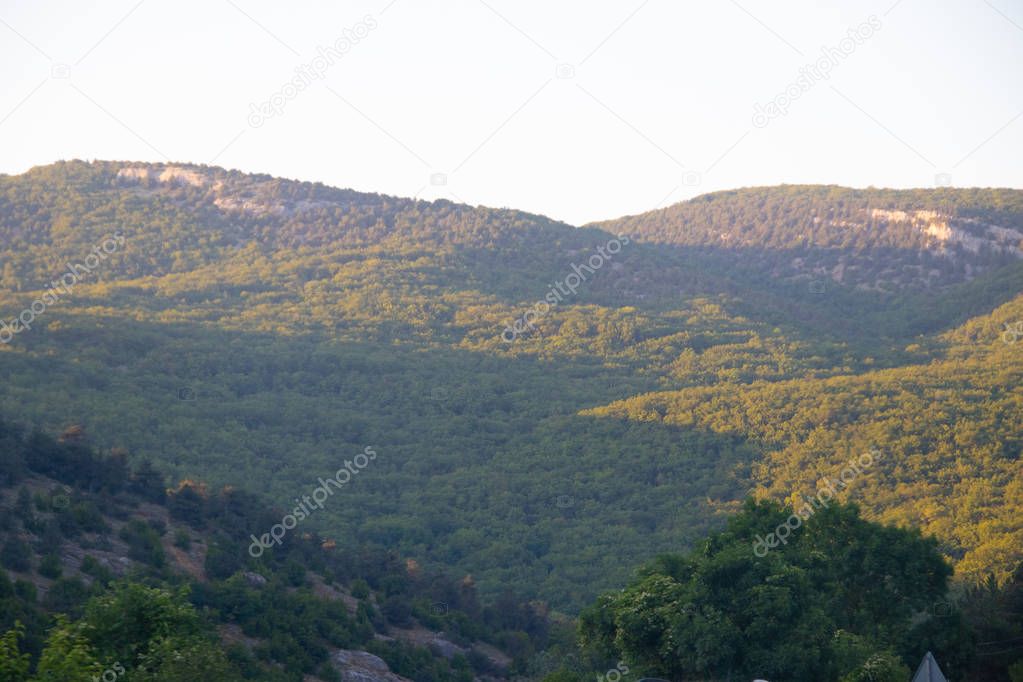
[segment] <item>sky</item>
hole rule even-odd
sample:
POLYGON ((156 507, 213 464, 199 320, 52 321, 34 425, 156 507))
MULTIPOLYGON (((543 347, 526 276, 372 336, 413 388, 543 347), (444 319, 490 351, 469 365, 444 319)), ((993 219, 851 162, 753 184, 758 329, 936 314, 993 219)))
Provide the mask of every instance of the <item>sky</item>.
POLYGON ((235 0, 0 1, 0 173, 12 174, 65 158, 202 163, 372 192, 526 210, 577 224, 651 210, 715 190, 784 183, 820 183, 860 187, 1023 186, 1023 0, 690 1, 670 0, 375 0, 342 2, 235 0))

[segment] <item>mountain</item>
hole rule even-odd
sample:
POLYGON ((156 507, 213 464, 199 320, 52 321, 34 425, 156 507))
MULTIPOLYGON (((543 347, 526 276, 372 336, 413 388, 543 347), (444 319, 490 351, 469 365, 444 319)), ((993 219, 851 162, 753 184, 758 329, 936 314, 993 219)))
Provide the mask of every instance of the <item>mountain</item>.
POLYGON ((849 481, 850 495, 877 520, 921 529, 939 539, 944 552, 957 561, 957 575, 980 583, 992 570, 1004 581, 1023 560, 1023 526, 1020 510, 1023 505, 1023 389, 1023 357, 1013 335, 1023 317, 1023 298, 1019 298, 938 338, 940 351, 931 362, 846 376, 755 383, 740 391, 721 385, 643 394, 582 413, 602 419, 661 423, 668 427, 740 435, 760 449, 752 479, 759 495, 797 503, 840 475, 860 454, 872 452, 881 465, 849 481))
POLYGON ((285 543, 269 542, 269 548, 254 552, 247 533, 254 529, 274 530, 288 512, 236 487, 211 490, 199 481, 187 481, 166 490, 162 475, 146 461, 129 461, 122 452, 103 457, 82 443, 80 431, 68 431, 57 441, 0 421, 0 437, 5 453, 0 472, 0 630, 0 677, 9 682, 27 679, 9 668, 21 650, 38 662, 37 679, 72 682, 101 676, 143 680, 315 681, 498 680, 520 673, 531 651, 548 646, 554 627, 534 605, 505 601, 485 607, 479 603, 471 577, 452 578, 421 569, 415 562, 389 552, 299 531, 285 543), (508 645, 511 657, 497 647, 508 645))
POLYGON ((286 506, 367 446, 380 455, 308 523, 320 533, 394 551, 432 570, 471 575, 485 601, 509 592, 574 613, 603 590, 625 585, 638 565, 663 551, 684 551, 738 510, 748 493, 783 500, 808 490, 845 459, 875 449, 886 454, 875 471, 839 494, 875 518, 937 532, 963 578, 1008 575, 1020 557, 1019 370, 1023 312, 1023 191, 990 189, 883 190, 789 185, 714 193, 655 212, 579 227, 519 211, 389 197, 197 165, 72 161, 0 178, 0 342, 0 413, 54 434, 74 425, 102 451, 118 448, 149 458, 174 478, 241 486, 286 506))
POLYGON ((598 228, 629 233, 646 242, 676 246, 699 253, 702 267, 733 274, 742 283, 736 293, 748 302, 750 311, 779 310, 814 326, 818 334, 837 331, 846 336, 908 336, 937 332, 1011 299, 1020 289, 1018 261, 1023 257, 1023 192, 1006 189, 858 190, 832 186, 783 186, 716 192, 656 211, 594 224, 598 228), (826 295, 840 314, 806 305, 807 294, 826 295))
POLYGON ((833 186, 781 186, 712 193, 660 210, 595 224, 601 229, 632 234, 650 242, 734 253, 746 268, 762 271, 777 279, 798 281, 818 278, 863 291, 893 292, 931 290, 970 281, 1023 258, 1023 193, 1015 190, 980 189, 890 190, 857 190, 833 186))

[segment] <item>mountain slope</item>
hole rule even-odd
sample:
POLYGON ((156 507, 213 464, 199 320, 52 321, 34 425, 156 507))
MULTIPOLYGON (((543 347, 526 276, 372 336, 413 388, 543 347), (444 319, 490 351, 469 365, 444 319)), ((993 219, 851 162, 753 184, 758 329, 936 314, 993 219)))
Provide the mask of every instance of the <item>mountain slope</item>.
MULTIPOLYGON (((4 449, 0 479, 0 633, 20 623, 25 626, 23 649, 36 660, 54 616, 89 620, 90 654, 107 668, 119 667, 133 677, 153 668, 154 658, 141 641, 130 652, 111 652, 110 642, 144 631, 129 613, 122 613, 113 635, 96 634, 98 608, 126 594, 150 633, 158 629, 157 603, 144 604, 146 592, 176 602, 203 623, 202 646, 226 650, 227 656, 198 655, 190 640, 162 629, 177 657, 194 665, 208 656, 220 667, 201 673, 219 680, 297 680, 376 680, 395 682, 408 678, 460 681, 508 678, 532 650, 546 645, 550 625, 545 616, 526 604, 481 605, 470 577, 456 579, 422 570, 415 562, 342 538, 326 539, 304 529, 263 551, 253 552, 246 533, 270 531, 288 512, 235 487, 213 491, 193 480, 165 489, 162 475, 146 462, 129 462, 122 452, 103 457, 83 444, 81 432, 69 431, 57 442, 0 421, 0 440, 4 449), (515 662, 494 646, 522 638, 529 646, 517 648, 515 662)), ((197 679, 180 671, 176 678, 165 663, 158 679, 197 679)))
MULTIPOLYGON (((585 411, 656 391, 710 391, 716 396, 797 392, 808 386, 853 386, 899 367, 940 365, 971 349, 940 335, 971 316, 982 315, 1023 291, 1023 267, 1005 240, 973 250, 949 243, 944 253, 919 225, 892 212, 932 211, 956 230, 1020 228, 1020 192, 1007 190, 901 192, 789 187, 708 195, 656 214, 580 228, 521 212, 373 195, 201 166, 72 161, 0 178, 0 317, 8 321, 40 300, 44 309, 0 347, 0 411, 54 433, 77 423, 103 447, 121 447, 153 458, 176 478, 199 477, 217 484, 240 484, 287 504, 351 453, 373 444, 381 457, 313 522, 320 530, 397 550, 427 566, 472 574, 484 596, 507 590, 572 610, 601 590, 625 583, 634 566, 661 551, 682 549, 737 508, 749 488, 768 485, 761 471, 775 455, 752 425, 723 429, 713 420, 683 425, 663 419, 597 420, 585 411), (67 291, 51 285, 105 244, 112 248, 67 291), (816 223, 820 239, 803 245, 796 232, 816 223), (882 275, 913 263, 905 278, 882 275), (677 236, 681 218, 694 237, 677 236), (747 236, 722 244, 719 233, 747 236), (502 339, 518 319, 521 332, 502 339), (833 224, 863 219, 862 228, 833 224)), ((914 472, 942 490, 955 464, 943 455, 914 472)), ((920 400, 896 403, 907 420, 922 419, 928 404, 920 400)), ((715 396, 722 423, 739 409, 715 396)), ((965 517, 954 522, 968 536, 980 521, 965 517)), ((977 553, 976 573, 999 563, 977 553)), ((1006 433, 1012 421, 984 425, 1006 433)), ((899 508, 887 498, 874 511, 899 508)))
POLYGON ((1018 262, 1023 255, 1023 191, 1003 189, 856 190, 832 186, 782 186, 713 193, 657 211, 594 224, 604 230, 623 231, 652 242, 740 252, 747 257, 752 250, 763 255, 743 260, 746 267, 769 270, 778 278, 821 278, 858 289, 886 292, 933 289, 966 281, 1001 266, 1018 262))
POLYGON ((956 562, 959 575, 980 581, 991 571, 1005 581, 1023 560, 1023 421, 1023 343, 1016 343, 1019 321, 1023 319, 1023 296, 943 336, 944 358, 929 364, 819 380, 799 380, 749 386, 739 393, 722 386, 642 395, 584 412, 589 416, 660 423, 681 428, 740 434, 757 443, 763 452, 752 474, 759 494, 799 504, 838 477, 850 461, 873 451, 876 463, 867 474, 853 478, 841 493, 882 521, 920 528, 940 539, 944 552, 956 562))

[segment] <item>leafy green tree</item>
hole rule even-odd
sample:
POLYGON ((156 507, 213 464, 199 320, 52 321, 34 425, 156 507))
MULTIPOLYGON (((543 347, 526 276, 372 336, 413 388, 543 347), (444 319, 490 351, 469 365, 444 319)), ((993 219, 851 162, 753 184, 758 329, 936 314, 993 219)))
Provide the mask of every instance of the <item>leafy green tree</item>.
POLYGON ((864 638, 839 629, 833 636, 832 649, 835 657, 836 669, 850 671, 841 678, 840 682, 905 682, 910 676, 910 671, 892 651, 876 652, 869 641, 864 638))
POLYGON ((132 673, 131 679, 140 682, 192 682, 196 680, 214 680, 226 682, 241 681, 241 677, 218 646, 200 639, 183 639, 172 637, 157 641, 140 660, 137 670, 132 673))
POLYGON ((128 556, 136 560, 159 568, 165 564, 165 555, 160 536, 148 523, 139 519, 133 519, 123 526, 118 536, 128 544, 128 556))
MULTIPOLYGON (((608 657, 620 656, 640 670, 677 679, 738 675, 800 679, 831 679, 861 669, 891 642, 900 642, 912 630, 914 613, 943 596, 950 570, 936 550, 935 543, 912 532, 873 524, 859 518, 856 507, 837 504, 818 510, 765 554, 754 551, 761 536, 770 534, 796 516, 776 503, 747 501, 742 512, 730 520, 725 531, 711 535, 687 556, 662 556, 642 570, 636 581, 621 592, 605 594, 579 618, 583 644, 608 657)), ((887 670, 890 656, 875 660, 874 667, 887 670)))
POLYGON ((150 502, 159 503, 165 499, 166 489, 164 477, 152 464, 148 459, 143 459, 134 472, 129 483, 129 488, 150 502))
POLYGON ((93 598, 86 604, 83 618, 84 632, 103 660, 117 660, 128 666, 148 655, 150 649, 169 638, 190 638, 200 634, 200 621, 192 606, 188 603, 184 591, 172 592, 165 589, 148 587, 137 583, 120 583, 114 584, 108 593, 93 598))
POLYGON ((870 656, 854 670, 841 678, 839 682, 904 682, 910 678, 912 672, 893 652, 883 652, 870 656))
POLYGON ((580 674, 572 671, 564 670, 558 670, 543 677, 542 682, 584 682, 587 678, 580 674))
POLYGON ((56 626, 51 630, 40 658, 33 682, 92 682, 96 676, 101 675, 104 669, 95 656, 89 642, 83 634, 80 625, 70 623, 64 615, 57 615, 56 626))
POLYGON ((15 537, 11 537, 0 548, 0 564, 12 571, 26 572, 31 569, 31 549, 28 544, 19 538, 15 537))
POLYGON ((24 635, 24 627, 20 621, 15 623, 14 627, 0 636, 0 679, 4 682, 23 682, 27 680, 31 661, 29 654, 24 654, 20 652, 18 643, 20 638, 24 635))
POLYGON ((62 572, 62 565, 59 556, 51 553, 43 556, 40 561, 38 571, 41 576, 52 579, 56 579, 60 577, 62 572))
POLYGON ((85 583, 76 576, 71 577, 62 577, 55 580, 48 590, 44 599, 44 604, 49 610, 77 615, 80 611, 82 602, 89 596, 89 590, 85 583))

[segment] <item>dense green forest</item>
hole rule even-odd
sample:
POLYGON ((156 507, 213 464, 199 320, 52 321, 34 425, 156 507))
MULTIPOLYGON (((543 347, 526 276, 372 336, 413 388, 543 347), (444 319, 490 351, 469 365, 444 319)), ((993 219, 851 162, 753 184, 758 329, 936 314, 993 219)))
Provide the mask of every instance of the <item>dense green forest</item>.
POLYGON ((318 530, 394 549, 429 566, 473 574, 483 595, 509 590, 572 612, 631 576, 633 566, 661 551, 684 549, 737 509, 750 490, 782 500, 809 484, 807 466, 822 470, 856 448, 877 447, 893 454, 859 503, 873 516, 921 526, 940 535, 969 575, 1010 572, 1020 531, 1015 373, 1021 345, 1003 344, 1002 331, 1016 320, 1013 304, 969 341, 944 332, 1015 298, 1023 277, 1005 236, 1020 226, 1021 192, 1008 190, 887 191, 792 186, 709 195, 651 215, 581 229, 519 212, 374 195, 211 168, 68 162, 0 178, 1 309, 7 322, 52 291, 54 302, 0 348, 0 410, 52 433, 77 424, 96 445, 150 458, 174 477, 249 488, 283 504, 369 444, 381 454, 343 497, 310 521, 318 530), (910 256, 937 273, 926 286, 916 279, 867 288, 798 264, 821 249, 897 269, 910 256), (501 334, 602 246, 626 231, 634 236, 571 293, 508 344, 501 334), (976 252, 950 241, 934 247, 914 224, 873 218, 871 212, 926 211, 977 236, 986 224, 1001 226, 976 252), (699 420, 663 411, 634 418, 610 405, 642 403, 658 391, 707 401, 699 420), (806 420, 781 434, 762 434, 739 410, 756 396, 768 425, 781 428, 768 405, 807 405, 806 420), (102 244, 111 251, 66 294, 56 281, 102 244), (776 272, 746 258, 759 241, 762 254, 782 254, 795 271, 776 272), (818 226, 811 242, 783 238, 808 221, 818 226), (823 389, 840 395, 826 416, 814 405, 823 389), (962 381, 961 392, 927 393, 931 384, 962 381), (724 233, 746 241, 725 247, 706 236, 724 233))
MULTIPOLYGON (((472 577, 482 599, 540 600, 557 612, 577 614, 604 591, 627 585, 638 567, 662 553, 690 551, 739 511, 748 495, 792 504, 855 457, 876 450, 884 456, 838 495, 871 521, 924 529, 955 568, 951 585, 1008 584, 1023 556, 1023 502, 1019 379, 1023 349, 1023 191, 988 189, 885 190, 790 186, 718 192, 648 214, 577 227, 523 212, 374 195, 202 166, 74 161, 0 178, 0 413, 47 434, 72 429, 85 444, 150 460, 171 479, 245 488, 284 507, 368 445, 380 455, 307 523, 312 532, 394 552, 432 572, 472 577), (502 333, 524 319, 512 341, 502 333)), ((914 653, 887 642, 898 657, 914 653)))
POLYGON ((1023 392, 1023 348, 1002 338, 1023 316, 1023 299, 1018 299, 937 339, 943 357, 930 363, 842 377, 752 384, 740 392, 717 386, 644 394, 585 412, 589 415, 726 434, 741 434, 760 451, 751 475, 758 495, 784 500, 815 492, 825 478, 835 478, 849 459, 873 449, 883 453, 882 461, 869 474, 853 480, 843 494, 852 497, 877 519, 920 528, 941 538, 944 552, 957 561, 957 574, 978 581, 992 570, 1005 579, 1023 558, 1023 392))
POLYGON ((779 675, 778 679, 840 679, 844 681, 904 682, 911 663, 933 650, 956 680, 1017 680, 1023 671, 1023 649, 1006 645, 1023 637, 1023 564, 1001 585, 992 578, 957 593, 949 590, 952 569, 932 536, 863 520, 854 504, 822 506, 783 544, 759 553, 758 541, 790 523, 792 509, 749 499, 723 532, 713 533, 687 555, 662 555, 641 570, 628 588, 603 595, 574 622, 555 616, 540 602, 519 603, 509 592, 486 604, 477 597, 473 579, 431 572, 385 548, 303 531, 259 553, 246 546, 253 528, 268 528, 285 511, 233 486, 213 491, 199 481, 183 481, 168 488, 162 474, 146 460, 132 461, 122 451, 101 455, 82 443, 82 432, 70 429, 59 440, 0 421, 0 679, 4 682, 84 682, 96 679, 157 682, 236 681, 416 680, 542 679, 546 682, 579 682, 612 670, 624 680, 657 674, 673 679, 734 679, 736 675, 779 675))
POLYGON ((9 682, 85 682, 99 676, 150 681, 241 680, 340 680, 362 669, 348 661, 385 661, 391 673, 415 680, 470 682, 481 675, 507 676, 530 674, 536 652, 573 642, 570 629, 550 619, 538 605, 514 601, 507 593, 485 605, 478 599, 472 578, 431 572, 385 548, 301 532, 263 552, 249 552, 250 535, 281 520, 282 511, 257 496, 230 486, 214 491, 199 481, 185 481, 168 488, 162 475, 147 461, 129 461, 123 452, 100 455, 82 443, 79 432, 64 433, 60 441, 0 421, 0 634, 0 681, 9 682))

